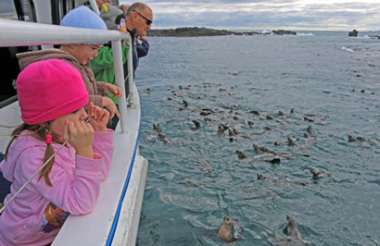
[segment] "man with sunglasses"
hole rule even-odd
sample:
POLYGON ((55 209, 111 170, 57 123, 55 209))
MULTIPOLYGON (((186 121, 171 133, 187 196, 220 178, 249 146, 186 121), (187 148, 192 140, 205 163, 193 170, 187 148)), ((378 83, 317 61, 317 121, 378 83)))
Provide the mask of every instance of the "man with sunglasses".
MULTIPOLYGON (((150 46, 149 44, 146 36, 138 36, 137 39, 136 46, 138 58, 138 60, 139 61, 139 58, 146 56, 148 53, 150 46)), ((123 11, 124 15, 125 15, 126 15, 129 8, 129 5, 127 4, 122 4, 118 6, 119 9, 123 11)), ((125 16, 123 17, 125 20, 125 16)), ((140 62, 138 62, 136 63, 138 64, 140 62)))
MULTIPOLYGON (((135 72, 137 67, 138 55, 137 48, 136 50, 137 45, 136 41, 137 37, 145 37, 147 32, 151 27, 153 20, 153 14, 151 8, 145 4, 140 2, 138 2, 131 5, 128 9, 126 15, 126 24, 127 30, 130 34, 132 39, 133 65, 133 73, 135 77, 135 72)), ((128 75, 127 62, 124 66, 124 72, 126 77, 128 75)), ((127 98, 129 93, 128 80, 126 83, 126 92, 127 98)))

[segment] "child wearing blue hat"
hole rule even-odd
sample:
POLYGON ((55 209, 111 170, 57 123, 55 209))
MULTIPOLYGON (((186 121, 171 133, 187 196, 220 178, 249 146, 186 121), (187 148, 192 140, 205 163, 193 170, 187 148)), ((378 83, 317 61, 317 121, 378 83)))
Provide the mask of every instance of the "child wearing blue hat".
MULTIPOLYGON (((105 81, 111 84, 116 85, 115 74, 113 62, 113 53, 112 48, 110 43, 103 45, 103 47, 98 50, 98 56, 93 59, 90 63, 92 69, 94 73, 97 80, 105 81)), ((100 16, 103 20, 107 26, 108 30, 117 30, 124 33, 128 34, 125 24, 125 20, 123 24, 125 17, 123 13, 119 8, 107 3, 102 5, 100 16)), ((122 41, 122 58, 123 64, 127 62, 129 48, 122 41)), ((118 98, 113 95, 112 93, 108 93, 109 98, 118 106, 118 98)), ((117 117, 113 117, 111 125, 111 129, 115 129, 118 121, 117 117)))
MULTIPOLYGON (((60 59, 65 61, 79 70, 83 78, 86 88, 89 93, 89 101, 92 101, 97 106, 106 108, 110 113, 110 118, 113 118, 115 114, 119 118, 119 113, 115 104, 107 95, 108 92, 116 97, 121 97, 121 89, 118 87, 109 83, 96 81, 95 76, 90 66, 90 60, 97 56, 98 50, 102 47, 104 42, 89 42, 91 43, 79 44, 68 44, 63 45, 58 49, 50 49, 38 51, 34 51, 17 54, 21 71, 30 64, 34 62, 50 59, 60 59)), ((81 6, 72 10, 67 14, 64 17, 61 22, 61 26, 96 29, 101 30, 107 30, 107 27, 103 20, 95 13, 85 6, 81 6)))

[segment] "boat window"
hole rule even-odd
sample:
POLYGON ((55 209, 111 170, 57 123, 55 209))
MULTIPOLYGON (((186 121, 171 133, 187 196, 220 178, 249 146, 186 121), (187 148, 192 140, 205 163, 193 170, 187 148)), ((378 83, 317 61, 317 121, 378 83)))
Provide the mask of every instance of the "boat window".
POLYGON ((16 20, 18 19, 16 9, 13 0, 4 0, 0 1, 0 19, 12 19, 16 20))
MULTIPOLYGON (((20 70, 16 56, 17 53, 23 52, 31 50, 36 50, 39 48, 37 46, 29 47, 0 47, 0 56, 3 62, 0 68, 0 100, 1 104, 0 107, 6 106, 6 102, 10 101, 9 99, 16 95, 15 85, 18 74, 20 70)), ((0 0, 0 18, 3 19, 17 20, 31 22, 36 22, 36 16, 35 11, 34 4, 32 0, 0 0)))
POLYGON ((36 14, 33 1, 31 0, 14 0, 14 3, 18 17, 19 20, 31 22, 37 22, 36 14))

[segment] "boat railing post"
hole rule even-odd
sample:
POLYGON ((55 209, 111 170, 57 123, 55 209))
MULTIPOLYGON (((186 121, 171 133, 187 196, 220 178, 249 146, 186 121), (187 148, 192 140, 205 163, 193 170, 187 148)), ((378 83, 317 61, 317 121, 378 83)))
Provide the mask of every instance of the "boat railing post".
MULTIPOLYGON (((114 61, 114 65, 115 75, 116 85, 121 88, 122 94, 122 96, 118 98, 118 106, 120 114, 120 120, 121 132, 123 133, 127 132, 127 102, 125 92, 125 87, 123 69, 123 62, 122 55, 121 42, 122 41, 118 40, 116 41, 112 41, 112 46, 114 61)), ((128 41, 130 46, 130 39, 126 40, 128 41)), ((130 48, 129 53, 131 53, 131 49, 130 48)))
POLYGON ((129 93, 128 98, 129 96, 129 106, 132 107, 133 107, 136 102, 135 95, 134 96, 135 88, 134 78, 133 59, 133 48, 131 45, 128 57, 128 64, 127 62, 128 70, 128 79, 129 93))
POLYGON ((100 12, 97 5, 96 0, 89 0, 92 10, 97 14, 100 15, 100 12))

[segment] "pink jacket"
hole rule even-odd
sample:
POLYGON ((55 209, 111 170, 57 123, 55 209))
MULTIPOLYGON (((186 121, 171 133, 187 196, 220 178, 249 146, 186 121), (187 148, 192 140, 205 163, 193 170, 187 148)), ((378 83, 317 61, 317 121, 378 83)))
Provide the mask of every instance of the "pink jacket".
MULTIPOLYGON (((55 157, 55 162, 49 176, 53 187, 48 187, 42 177, 38 182, 39 174, 25 188, 6 208, 0 216, 0 245, 10 246, 15 245, 46 245, 52 242, 69 214, 77 215, 90 213, 93 209, 98 198, 101 182, 107 178, 112 160, 113 152, 113 131, 106 132, 95 132, 93 147, 95 160, 75 155, 75 149, 69 145, 61 149, 55 157)), ((11 193, 6 196, 4 203, 8 201, 17 191, 38 169, 43 163, 43 159, 46 147, 45 143, 32 136, 19 136, 12 144, 9 150, 7 160, 0 163, 0 170, 6 179, 12 182, 11 193)), ((60 144, 52 143, 55 150, 59 148, 60 144)), ((27 134, 31 132, 25 131, 21 134, 27 134)))

